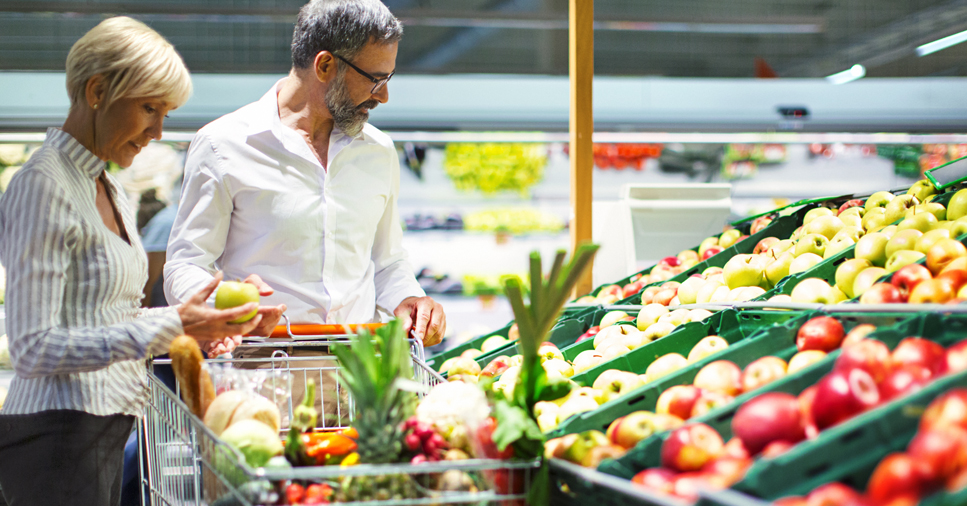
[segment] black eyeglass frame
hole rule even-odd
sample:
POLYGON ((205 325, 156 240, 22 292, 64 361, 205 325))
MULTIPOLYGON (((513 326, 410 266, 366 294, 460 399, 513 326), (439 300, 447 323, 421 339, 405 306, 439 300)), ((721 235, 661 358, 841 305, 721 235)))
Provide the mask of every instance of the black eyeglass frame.
POLYGON ((380 79, 373 76, 361 69, 345 58, 337 54, 333 53, 332 54, 344 62, 362 76, 370 80, 374 85, 371 91, 371 94, 376 94, 384 87, 395 74, 395 70, 384 78, 380 79))

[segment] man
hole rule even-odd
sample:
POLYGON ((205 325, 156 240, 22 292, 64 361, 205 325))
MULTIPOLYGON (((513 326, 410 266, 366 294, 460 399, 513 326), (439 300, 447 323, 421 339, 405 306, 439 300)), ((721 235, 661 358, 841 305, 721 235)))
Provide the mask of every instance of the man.
POLYGON ((401 318, 413 336, 428 346, 441 342, 445 329, 445 312, 420 287, 401 244, 402 231, 397 206, 400 166, 392 140, 367 122, 369 110, 388 101, 387 83, 393 75, 402 26, 378 0, 314 0, 300 10, 292 42, 293 69, 260 100, 212 122, 200 130, 189 148, 182 199, 168 245, 164 292, 170 303, 180 302, 206 283, 219 268, 228 280, 255 273, 244 280, 258 286, 263 297, 263 322, 254 334, 269 335, 284 311, 292 323, 357 323, 378 321, 381 312, 401 318))

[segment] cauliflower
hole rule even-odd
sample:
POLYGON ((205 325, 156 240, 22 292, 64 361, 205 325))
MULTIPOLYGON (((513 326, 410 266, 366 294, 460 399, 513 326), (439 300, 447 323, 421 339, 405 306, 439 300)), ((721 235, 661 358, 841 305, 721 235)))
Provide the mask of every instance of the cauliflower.
POLYGON ((435 430, 446 438, 452 447, 470 451, 470 430, 474 430, 490 415, 490 408, 484 393, 477 385, 461 382, 447 382, 435 386, 416 408, 416 416, 418 420, 432 424, 435 430))

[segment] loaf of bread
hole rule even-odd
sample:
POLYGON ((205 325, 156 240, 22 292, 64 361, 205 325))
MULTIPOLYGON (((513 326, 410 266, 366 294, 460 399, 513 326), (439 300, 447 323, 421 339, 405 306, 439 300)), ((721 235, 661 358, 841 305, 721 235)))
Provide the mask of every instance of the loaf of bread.
POLYGON ((196 339, 184 335, 176 338, 172 343, 169 350, 173 369, 180 388, 182 398, 196 417, 203 418, 207 408, 215 398, 215 392, 213 383, 208 373, 202 369, 203 356, 196 339))

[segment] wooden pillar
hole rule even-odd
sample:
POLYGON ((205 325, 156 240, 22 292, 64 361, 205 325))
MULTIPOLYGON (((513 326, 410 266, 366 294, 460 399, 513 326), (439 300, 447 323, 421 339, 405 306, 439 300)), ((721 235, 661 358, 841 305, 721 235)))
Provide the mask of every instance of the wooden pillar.
MULTIPOLYGON (((570 175, 571 189, 570 194, 572 210, 570 229, 572 252, 578 243, 592 240, 592 174, 593 169, 592 138, 593 128, 592 89, 594 69, 593 0, 569 0, 569 64, 570 86, 570 175)), ((574 296, 585 295, 593 289, 590 268, 576 286, 574 296)))

